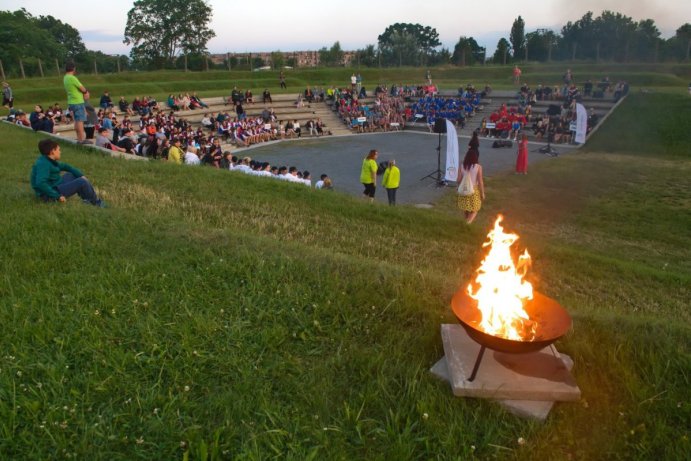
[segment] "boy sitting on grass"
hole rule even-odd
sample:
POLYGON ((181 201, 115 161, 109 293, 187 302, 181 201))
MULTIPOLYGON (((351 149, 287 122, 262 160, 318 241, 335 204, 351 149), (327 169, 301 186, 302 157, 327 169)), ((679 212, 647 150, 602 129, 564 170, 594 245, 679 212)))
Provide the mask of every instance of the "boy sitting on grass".
POLYGON ((46 202, 56 201, 64 203, 67 197, 77 194, 86 203, 105 208, 105 203, 98 197, 91 184, 81 171, 66 163, 60 162, 61 152, 59 144, 50 139, 43 139, 37 144, 41 154, 36 161, 31 172, 31 185, 39 198, 46 202), (60 175, 60 171, 66 171, 64 175, 60 175))

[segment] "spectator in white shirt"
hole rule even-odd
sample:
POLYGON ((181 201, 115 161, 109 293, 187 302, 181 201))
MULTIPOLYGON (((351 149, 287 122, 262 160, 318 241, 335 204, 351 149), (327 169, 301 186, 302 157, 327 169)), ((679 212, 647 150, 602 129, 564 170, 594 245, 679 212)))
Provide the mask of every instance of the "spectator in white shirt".
POLYGON ((330 178, 326 174, 322 174, 319 181, 315 184, 315 188, 318 189, 330 190, 333 189, 333 184, 330 178))
POLYGON ((313 186, 312 185, 311 175, 309 171, 304 171, 302 176, 302 180, 305 185, 309 187, 313 186))
POLYGON ((201 162, 197 153, 197 148, 192 145, 188 145, 186 153, 184 155, 184 163, 190 165, 200 165, 201 162))

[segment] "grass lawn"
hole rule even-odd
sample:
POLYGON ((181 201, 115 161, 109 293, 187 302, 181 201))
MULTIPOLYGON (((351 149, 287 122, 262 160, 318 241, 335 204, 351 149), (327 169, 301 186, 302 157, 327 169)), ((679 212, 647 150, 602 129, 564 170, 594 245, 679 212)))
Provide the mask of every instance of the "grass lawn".
POLYGON ((486 181, 488 199, 473 226, 463 224, 449 195, 433 210, 369 205, 349 196, 214 170, 108 158, 83 148, 63 146, 63 159, 85 171, 111 206, 100 210, 71 199, 65 205, 38 204, 27 181, 40 136, 1 123, 0 325, 0 459, 346 459, 608 459, 685 459, 689 454, 691 339, 691 216, 689 102, 685 95, 636 93, 627 99, 583 151, 534 166, 528 176, 496 175, 486 181), (560 301, 573 315, 574 328, 556 347, 574 358, 574 374, 584 396, 580 402, 557 404, 544 425, 519 419, 489 401, 457 398, 427 370, 442 354, 439 324, 455 321, 448 304, 454 291, 467 282, 480 259, 485 234, 499 211, 505 214, 506 229, 517 231, 533 256, 532 280, 537 289, 560 301))

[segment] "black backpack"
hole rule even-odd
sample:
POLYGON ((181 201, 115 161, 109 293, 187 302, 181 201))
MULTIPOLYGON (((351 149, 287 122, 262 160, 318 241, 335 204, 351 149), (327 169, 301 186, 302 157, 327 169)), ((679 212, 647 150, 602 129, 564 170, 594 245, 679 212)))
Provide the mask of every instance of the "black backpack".
POLYGON ((387 161, 383 161, 378 164, 377 175, 383 175, 388 166, 388 162, 387 161))
POLYGON ((492 145, 492 148, 509 148, 513 146, 513 144, 511 140, 495 140, 492 145))

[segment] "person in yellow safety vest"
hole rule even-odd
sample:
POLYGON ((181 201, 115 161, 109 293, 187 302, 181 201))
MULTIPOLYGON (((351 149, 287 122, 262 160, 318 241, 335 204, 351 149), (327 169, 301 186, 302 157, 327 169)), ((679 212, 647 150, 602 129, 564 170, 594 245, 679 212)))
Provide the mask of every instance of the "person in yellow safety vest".
POLYGON ((400 183, 400 169, 396 165, 395 160, 390 160, 385 171, 383 175, 382 182, 382 186, 387 190, 388 201, 390 206, 395 206, 396 202, 396 192, 399 187, 400 183))
POLYGON ((372 149, 363 161, 360 178, 360 182, 364 185, 364 198, 368 200, 373 203, 376 190, 376 182, 378 166, 376 161, 378 154, 377 149, 372 149))

